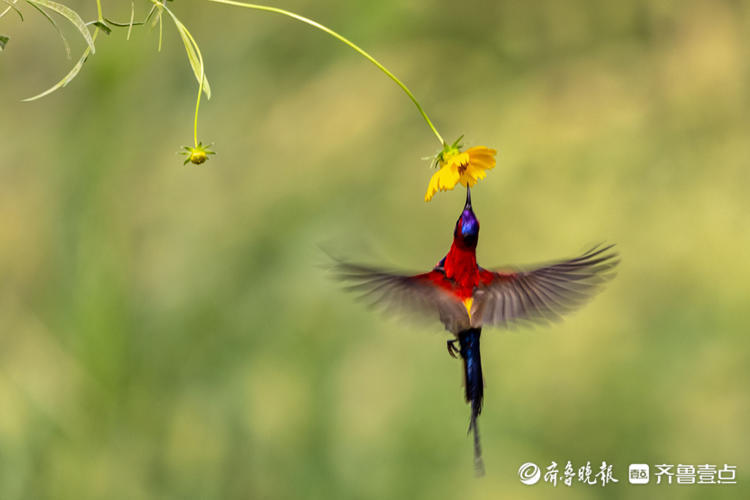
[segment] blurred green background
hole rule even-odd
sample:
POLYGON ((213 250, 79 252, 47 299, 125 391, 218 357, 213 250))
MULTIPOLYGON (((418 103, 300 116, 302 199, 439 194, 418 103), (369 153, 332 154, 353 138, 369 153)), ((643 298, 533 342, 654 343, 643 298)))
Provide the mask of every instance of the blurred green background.
MULTIPOLYGON (((164 49, 157 54, 158 31, 136 28, 128 43, 123 29, 97 39, 97 51, 70 86, 36 103, 18 102, 56 82, 72 66, 52 28, 26 4, 24 24, 11 13, 0 21, 0 33, 11 35, 0 65, 0 499, 575 498, 748 498, 750 383, 750 200, 750 3, 737 1, 597 2, 384 1, 343 3, 292 0, 274 3, 326 23, 371 51, 411 87, 448 141, 466 133, 466 144, 497 147, 498 165, 473 193, 482 228, 478 257, 484 266, 531 263, 570 256, 603 239, 617 244, 622 257, 619 275, 601 296, 559 326, 484 332, 486 403, 480 422, 488 474, 474 479, 460 364, 447 356, 441 326, 416 324, 370 312, 331 280, 324 249, 350 258, 416 270, 429 269, 447 250, 463 198, 461 189, 422 201, 431 171, 423 158, 439 146, 407 98, 367 61, 323 34, 279 16, 200 2, 170 3, 202 47, 214 97, 202 106, 199 136, 219 153, 203 167, 183 166, 178 147, 192 142, 192 116, 196 86, 174 27, 166 23, 164 49), (628 485, 627 464, 736 464, 737 486, 628 485), (611 462, 619 485, 523 486, 516 471, 527 460, 546 466, 611 462)), ((104 0, 105 16, 128 20, 130 3, 104 0)), ((94 0, 70 2, 90 20, 96 16, 94 0)), ((84 44, 65 26, 76 55, 84 44)), ((137 1, 135 17, 143 17, 147 2, 137 1)))

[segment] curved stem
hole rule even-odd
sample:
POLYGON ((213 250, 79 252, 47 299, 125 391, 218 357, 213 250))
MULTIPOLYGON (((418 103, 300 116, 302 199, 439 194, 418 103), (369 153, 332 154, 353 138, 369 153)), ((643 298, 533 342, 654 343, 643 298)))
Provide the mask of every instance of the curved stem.
MULTIPOLYGON (((199 143, 198 138, 198 117, 201 98, 204 88, 204 83, 206 79, 205 75, 204 62, 199 46, 189 31, 185 30, 185 34, 187 35, 195 50, 200 64, 200 79, 194 117, 194 145, 197 149, 199 143)), ((165 7, 170 14, 174 17, 174 15, 165 7)))
POLYGON ((198 145, 198 119, 201 96, 203 89, 205 78, 204 65, 202 57, 198 51, 198 55, 200 60, 201 75, 201 79, 199 85, 194 117, 194 145, 197 149, 198 145))
POLYGON ((397 84, 407 95, 412 101, 425 121, 443 146, 445 142, 420 104, 410 90, 392 73, 384 66, 368 53, 348 39, 327 27, 320 24, 310 19, 283 9, 231 0, 209 0, 211 2, 240 7, 271 12, 287 16, 312 26, 330 35, 344 43, 370 61, 397 84))
POLYGON ((198 119, 201 96, 204 87, 205 77, 204 61, 199 46, 193 37, 187 29, 184 29, 184 26, 174 14, 166 5, 160 4, 160 7, 166 11, 172 18, 177 26, 183 28, 183 31, 188 38, 194 49, 200 64, 200 78, 194 117, 194 147, 197 148, 199 143, 197 129, 198 131, 198 119))

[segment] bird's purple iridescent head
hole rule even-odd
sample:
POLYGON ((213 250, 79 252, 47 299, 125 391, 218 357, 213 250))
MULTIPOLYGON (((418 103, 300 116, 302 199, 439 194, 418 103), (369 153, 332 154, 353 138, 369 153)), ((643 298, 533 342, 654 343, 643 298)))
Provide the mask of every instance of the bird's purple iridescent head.
POLYGON ((454 240, 463 246, 473 248, 477 245, 479 229, 479 222, 472 209, 471 201, 470 188, 467 187, 467 194, 465 206, 456 224, 454 232, 454 240))

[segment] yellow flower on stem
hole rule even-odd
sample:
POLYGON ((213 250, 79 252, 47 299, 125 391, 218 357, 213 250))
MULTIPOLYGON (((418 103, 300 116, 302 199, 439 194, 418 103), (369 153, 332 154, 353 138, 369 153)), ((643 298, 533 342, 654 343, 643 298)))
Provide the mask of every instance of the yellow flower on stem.
POLYGON ((179 153, 187 157, 184 162, 184 166, 189 162, 198 165, 203 163, 209 159, 207 155, 212 155, 216 153, 208 148, 212 147, 209 145, 203 146, 200 141, 195 147, 183 146, 184 151, 180 152, 179 153))
POLYGON ((486 176, 486 170, 494 168, 496 162, 495 158, 496 150, 481 146, 473 147, 462 152, 458 143, 461 137, 451 146, 446 145, 443 150, 436 158, 436 164, 441 167, 431 178, 425 197, 426 202, 430 201, 437 192, 451 190, 459 183, 468 187, 473 187, 478 181, 486 176))

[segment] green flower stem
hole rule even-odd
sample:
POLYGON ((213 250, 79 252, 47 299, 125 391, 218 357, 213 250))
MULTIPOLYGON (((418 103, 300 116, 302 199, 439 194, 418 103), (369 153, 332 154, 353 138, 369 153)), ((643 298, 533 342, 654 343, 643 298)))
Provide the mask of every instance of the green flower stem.
MULTIPOLYGON (((204 85, 205 79, 204 61, 201 52, 197 43, 191 34, 185 28, 184 32, 192 43, 200 64, 200 77, 198 93, 196 103, 194 118, 194 147, 198 147, 199 143, 197 129, 198 131, 198 119, 200 103, 204 85)), ((165 4, 159 4, 172 18, 176 22, 174 23, 180 27, 181 23, 179 20, 165 4)), ((156 4, 156 0, 151 0, 156 4)))
POLYGON ((410 90, 392 73, 384 66, 368 53, 345 37, 330 29, 310 19, 283 9, 267 6, 248 3, 231 0, 209 0, 211 2, 240 7, 271 12, 287 16, 312 26, 328 34, 346 44, 371 62, 396 83, 407 95, 415 105, 425 121, 443 146, 445 142, 420 104, 410 90))
POLYGON ((205 78, 204 66, 202 57, 199 50, 197 50, 198 55, 200 59, 201 76, 196 103, 194 118, 194 146, 198 147, 199 143, 198 138, 198 118, 199 110, 203 89, 205 78))

